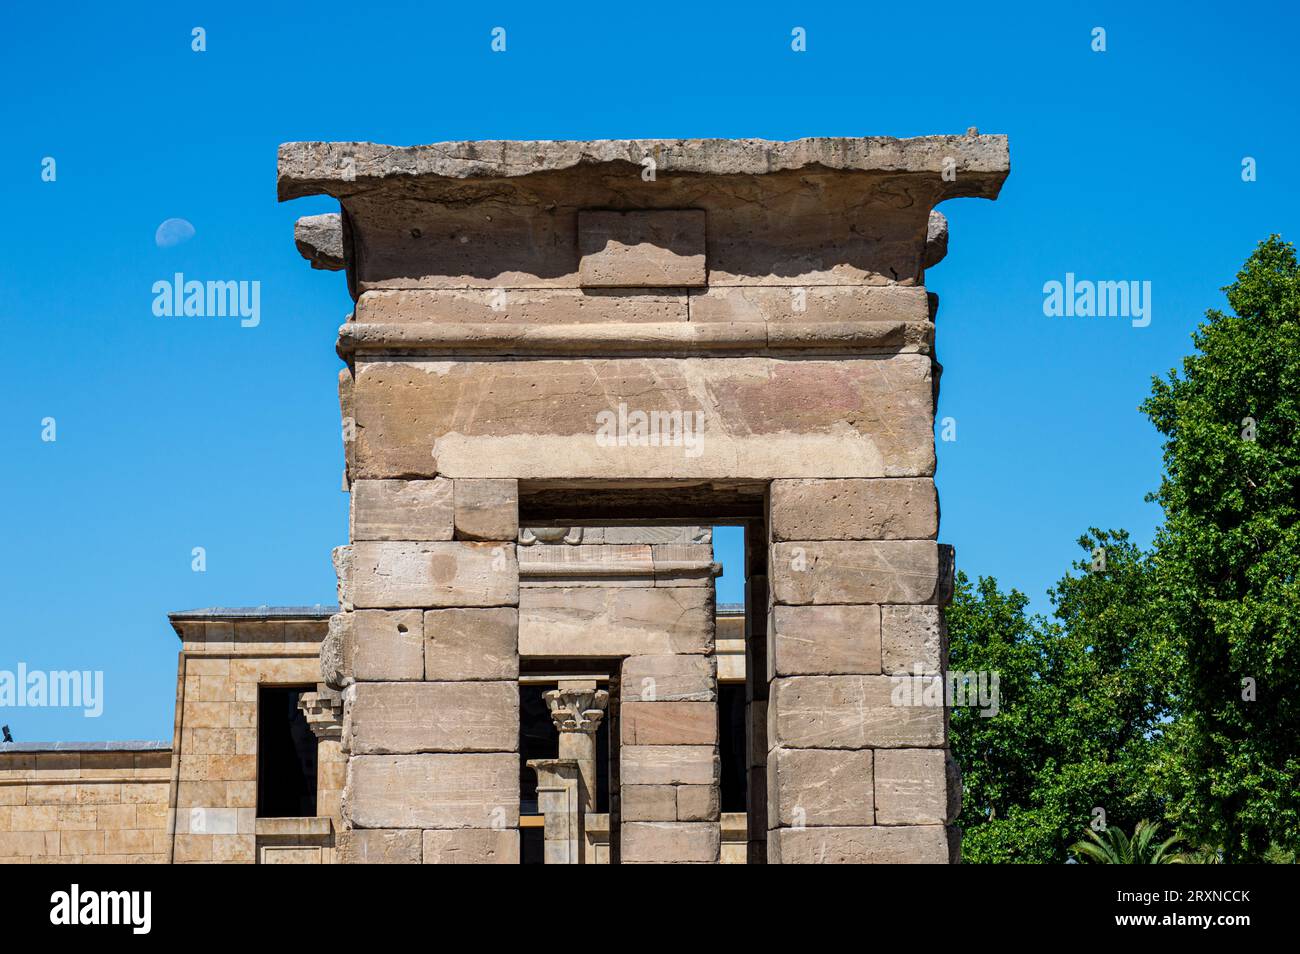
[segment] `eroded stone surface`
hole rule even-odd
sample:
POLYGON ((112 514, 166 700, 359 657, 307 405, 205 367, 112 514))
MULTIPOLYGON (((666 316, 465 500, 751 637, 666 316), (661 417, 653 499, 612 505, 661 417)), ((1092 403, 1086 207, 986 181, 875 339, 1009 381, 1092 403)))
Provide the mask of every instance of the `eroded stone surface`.
POLYGON ((337 832, 335 836, 339 864, 419 864, 421 859, 421 830, 351 829, 337 832))
POLYGON ((768 708, 770 745, 797 748, 865 748, 942 746, 945 742, 946 723, 941 690, 937 694, 940 705, 922 705, 934 680, 867 675, 863 676, 803 676, 778 678, 772 682, 768 708))
POLYGON ((772 616, 770 663, 773 675, 873 674, 881 672, 880 608, 873 605, 860 606, 774 606, 772 616))
POLYGON ((870 750, 857 751, 778 748, 768 756, 768 828, 784 826, 869 826, 874 823, 873 754, 870 750))
POLYGON ((622 826, 621 859, 623 863, 718 863, 720 850, 720 830, 717 823, 682 822, 629 822, 622 826))
POLYGON ((892 674, 938 674, 946 661, 945 624, 942 608, 933 605, 881 606, 881 647, 882 671, 892 674))
POLYGON ((355 606, 365 608, 382 608, 513 605, 518 602, 518 573, 514 543, 432 542, 361 542, 351 546, 352 594, 355 606))
POLYGON ((423 864, 519 864, 519 833, 517 829, 461 829, 457 830, 428 830, 423 832, 423 864))
POLYGON ((780 480, 772 482, 772 539, 780 541, 934 539, 938 525, 937 495, 931 478, 883 478, 871 480, 780 480))
POLYGON ((368 682, 355 685, 349 723, 351 751, 356 754, 406 754, 428 752, 509 752, 518 750, 519 715, 517 683, 508 682, 368 682))
POLYGON ((455 520, 455 536, 461 540, 498 541, 515 541, 519 535, 517 481, 501 479, 462 479, 454 480, 455 520))
POLYGON ((619 211, 582 211, 577 217, 580 283, 585 287, 671 287, 698 286, 706 284, 705 245, 705 212, 698 210, 619 211))
POLYGON ((519 804, 519 765, 517 753, 479 754, 354 755, 348 763, 349 785, 344 798, 344 814, 356 828, 472 828, 517 827, 519 804))
POLYGON ((921 354, 839 361, 738 357, 723 361, 695 358, 646 358, 533 361, 358 361, 353 400, 358 423, 354 477, 422 476, 550 478, 727 478, 929 476, 934 468, 931 361, 921 354), (652 432, 649 415, 666 415, 652 432), (629 416, 638 411, 647 415, 645 426, 629 416))
POLYGON ((715 702, 656 702, 624 701, 620 711, 622 743, 626 745, 662 745, 667 744, 712 745, 718 742, 718 711, 715 702))
POLYGON ((827 541, 778 543, 772 547, 771 568, 772 593, 776 602, 789 605, 865 603, 925 603, 934 600, 938 581, 938 549, 932 541, 827 541))
POLYGON ((545 587, 520 590, 519 646, 521 654, 540 656, 624 656, 673 653, 701 654, 713 648, 713 593, 711 588, 675 587, 545 587))
POLYGON ((445 681, 476 680, 509 680, 517 678, 519 673, 518 634, 518 610, 512 607, 492 608, 454 608, 431 610, 424 614, 424 655, 425 679, 445 681))
POLYGON ((713 702, 716 698, 716 657, 701 655, 634 655, 624 660, 621 676, 622 699, 625 705, 631 701, 664 702, 680 701, 691 702, 713 702))
POLYGON ((769 863, 799 864, 946 864, 950 861, 947 831, 942 825, 896 827, 784 828, 768 833, 769 863))
POLYGON ((620 754, 621 783, 625 785, 662 785, 691 784, 710 785, 716 782, 718 771, 718 758, 715 746, 662 745, 644 746, 632 746, 624 745, 620 754))
POLYGON ((355 480, 351 488, 352 541, 443 541, 453 539, 453 489, 451 480, 439 478, 431 480, 355 480))
POLYGON ((877 822, 883 825, 918 824, 943 824, 953 819, 948 816, 949 799, 947 762, 948 754, 944 749, 895 749, 877 751, 875 786, 877 822))
POLYGON ((393 681, 420 680, 424 678, 424 634, 421 610, 396 611, 361 610, 353 613, 353 674, 358 681, 393 681))
POLYGON ((294 232, 295 243, 301 255, 316 269, 337 271, 346 268, 345 253, 343 244, 341 214, 337 213, 326 213, 318 215, 304 216, 296 220, 294 232))

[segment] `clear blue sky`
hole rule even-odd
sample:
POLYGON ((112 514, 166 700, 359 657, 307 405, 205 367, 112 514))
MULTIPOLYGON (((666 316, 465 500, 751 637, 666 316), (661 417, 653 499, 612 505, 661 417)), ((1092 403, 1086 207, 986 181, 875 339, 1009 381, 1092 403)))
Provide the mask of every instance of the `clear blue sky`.
MULTIPOLYGON (((0 669, 104 669, 103 717, 45 708, 0 712, 20 740, 169 737, 178 644, 164 613, 204 605, 332 602, 330 548, 346 540, 334 335, 350 304, 341 274, 313 272, 293 249, 293 220, 333 208, 328 199, 275 203, 275 147, 287 139, 370 140, 397 144, 499 138, 906 136, 979 130, 1010 135, 1013 171, 998 202, 950 201, 951 253, 927 278, 941 297, 938 356, 945 366, 939 415, 957 419, 958 441, 938 444, 943 541, 957 545, 959 567, 1022 588, 1045 610, 1044 590, 1076 556, 1073 540, 1089 525, 1125 527, 1146 544, 1160 516, 1142 497, 1158 483, 1158 440, 1137 409, 1150 379, 1180 361, 1194 325, 1259 239, 1274 231, 1296 238, 1298 138, 1294 74, 1297 16, 1293 5, 1018 4, 998 10, 965 4, 600 4, 587 13, 556 16, 546 4, 310 4, 8 4, 0 19, 0 192, 7 223, 0 235, 0 306, 7 356, 0 442, 7 539, 0 553, 4 606, 0 669), (261 325, 153 316, 151 284, 174 274, 262 282, 261 325), (1081 278, 1152 281, 1153 321, 1143 330, 1117 319, 1045 318, 1042 285, 1069 272, 1081 278), (182 246, 157 247, 154 230, 171 216, 191 221, 197 234, 182 246), (507 28, 507 52, 490 52, 492 27, 507 28), (1241 181, 1242 157, 1258 160, 1258 182, 1241 181), (207 572, 191 572, 192 547, 207 548, 207 572), (207 29, 207 53, 191 52, 193 26, 207 29), (794 26, 807 29, 807 53, 789 49, 794 26), (1090 51, 1094 26, 1107 29, 1107 52, 1090 51), (57 419, 57 442, 41 441, 42 418, 57 419), (43 157, 56 158, 57 181, 41 181, 43 157)), ((719 598, 737 600, 736 545, 719 536, 730 570, 719 598)))

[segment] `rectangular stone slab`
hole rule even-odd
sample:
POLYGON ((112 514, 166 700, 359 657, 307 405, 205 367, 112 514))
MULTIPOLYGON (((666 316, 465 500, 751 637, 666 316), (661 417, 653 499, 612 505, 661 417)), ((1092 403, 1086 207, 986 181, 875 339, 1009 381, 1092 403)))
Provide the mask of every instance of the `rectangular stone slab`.
POLYGON ((568 324, 663 322, 687 321, 687 292, 621 288, 616 290, 513 288, 500 287, 471 289, 420 289, 367 291, 356 303, 355 320, 362 323, 399 324, 413 322, 433 322, 459 324, 485 323, 568 324))
POLYGON ((774 480, 771 490, 772 538, 778 541, 823 540, 934 539, 938 526, 938 502, 933 480, 927 477, 871 480, 774 480))
POLYGON ((720 851, 720 829, 718 823, 700 822, 629 822, 622 825, 621 859, 622 863, 717 863, 720 851))
POLYGON ((616 478, 771 478, 931 476, 934 469, 932 361, 927 355, 902 354, 837 360, 736 357, 541 359, 446 361, 357 357, 353 400, 357 424, 353 478, 417 477, 616 478), (649 430, 650 415, 659 415, 657 430, 649 430))
POLYGON ((705 211, 697 210, 608 211, 584 211, 578 213, 579 279, 583 287, 668 287, 701 286, 706 283, 705 240, 705 211))
POLYGON ((512 607, 489 608, 452 608, 431 610, 424 613, 423 632, 424 673, 426 679, 447 681, 470 680, 516 680, 519 674, 518 637, 518 610, 512 607))
POLYGON ((947 752, 942 749, 899 749, 878 751, 875 784, 877 821, 882 824, 942 824, 949 821, 949 780, 947 768, 947 752))
POLYGON ((356 684, 344 732, 354 754, 405 754, 427 752, 508 752, 518 750, 519 698, 517 682, 385 682, 356 684))
POLYGON ((768 862, 776 864, 949 864, 948 832, 943 825, 896 827, 830 827, 782 828, 768 833, 768 862))
POLYGON ((787 605, 830 604, 894 603, 906 604, 931 602, 936 594, 939 568, 937 544, 927 541, 826 541, 777 543, 771 549, 771 583, 774 602, 787 605))
POLYGON ((712 745, 718 742, 718 709, 714 702, 658 702, 624 701, 620 709, 621 737, 623 745, 712 745))
POLYGON ((784 826, 871 826, 874 822, 873 775, 873 753, 869 750, 778 749, 770 754, 768 762, 768 828, 784 826))
POLYGON ((511 605, 518 602, 518 573, 514 543, 450 542, 360 542, 351 546, 351 599, 357 608, 384 608, 511 605))
POLYGON ((800 675, 871 674, 881 673, 881 638, 880 607, 873 605, 836 605, 832 606, 774 606, 771 617, 769 662, 773 676, 800 675))
POLYGON ((703 654, 712 650, 714 632, 712 588, 676 587, 610 587, 542 587, 520 589, 519 651, 522 656, 626 656, 656 654, 703 654))
MULTIPOLYGON (((946 735, 945 709, 940 705, 914 704, 925 699, 924 691, 931 687, 932 679, 863 675, 847 676, 802 676, 777 678, 772 682, 768 708, 770 747, 842 749, 943 746, 946 735)), ((942 703, 941 685, 936 697, 942 703)))
POLYGON ((349 784, 345 792, 344 812, 356 828, 512 828, 518 826, 519 802, 519 761, 516 753, 479 754, 355 755, 349 760, 349 784))
POLYGON ((453 482, 442 478, 433 480, 356 480, 351 487, 352 540, 399 541, 451 540, 453 535, 453 482))
POLYGON ((519 864, 519 833, 517 829, 494 829, 427 830, 423 832, 423 864, 519 864))

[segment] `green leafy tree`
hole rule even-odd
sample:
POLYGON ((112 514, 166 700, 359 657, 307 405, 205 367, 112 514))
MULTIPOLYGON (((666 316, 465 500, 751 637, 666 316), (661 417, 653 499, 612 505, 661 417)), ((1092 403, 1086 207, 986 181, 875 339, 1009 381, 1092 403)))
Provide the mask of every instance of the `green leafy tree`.
POLYGON ((992 578, 981 578, 975 586, 959 573, 953 601, 947 611, 952 671, 988 670, 999 672, 999 712, 989 719, 973 709, 957 709, 952 716, 952 745, 963 771, 963 857, 970 862, 1061 862, 1100 807, 1110 825, 1132 826, 1142 818, 1161 814, 1162 801, 1153 784, 1151 766, 1165 744, 1163 728, 1168 718, 1167 652, 1156 637, 1147 609, 1152 575, 1148 559, 1122 532, 1093 530, 1078 541, 1085 555, 1049 593, 1055 605, 1054 620, 1026 616, 1027 599, 1017 591, 1003 594, 992 578))
POLYGON ((1294 248, 1274 236, 1259 245, 1226 292, 1232 314, 1211 310, 1193 336, 1196 352, 1165 380, 1156 379, 1143 409, 1164 438, 1164 475, 1155 499, 1164 507, 1165 521, 1154 543, 1160 615, 1179 666, 1173 672, 1181 717, 1169 732, 1173 744, 1159 772, 1173 796, 1172 819, 1199 844, 1219 847, 1224 862, 1251 861, 1300 848, 1300 523, 1300 277, 1294 248))

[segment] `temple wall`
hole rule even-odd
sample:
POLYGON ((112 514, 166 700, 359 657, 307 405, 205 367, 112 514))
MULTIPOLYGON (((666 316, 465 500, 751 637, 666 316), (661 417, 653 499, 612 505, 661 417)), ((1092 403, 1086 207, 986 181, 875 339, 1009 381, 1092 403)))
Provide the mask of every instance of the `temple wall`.
POLYGON ((130 743, 116 743, 77 751, 54 746, 41 752, 6 746, 0 753, 0 863, 158 863, 167 861, 168 794, 171 777, 171 751, 152 748, 133 749, 130 743))

